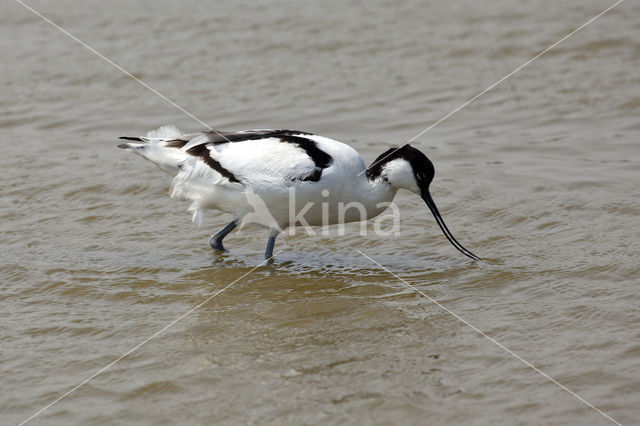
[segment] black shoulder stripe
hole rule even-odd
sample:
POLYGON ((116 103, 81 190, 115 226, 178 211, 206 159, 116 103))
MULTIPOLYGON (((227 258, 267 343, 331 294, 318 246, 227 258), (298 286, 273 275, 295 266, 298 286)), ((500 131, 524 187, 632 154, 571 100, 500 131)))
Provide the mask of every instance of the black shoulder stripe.
POLYGON ((332 162, 332 157, 328 154, 320 149, 318 147, 315 141, 303 137, 293 136, 280 136, 281 141, 294 144, 303 149, 306 153, 313 161, 316 167, 323 169, 329 166, 332 162))
POLYGON ((284 129, 276 130, 264 129, 266 130, 259 130, 236 132, 211 131, 206 133, 208 138, 207 142, 217 145, 218 144, 222 144, 230 142, 239 142, 267 138, 280 138, 284 136, 295 135, 311 135, 311 133, 301 131, 284 129))
POLYGON ((306 176, 300 177, 292 180, 307 181, 317 182, 321 179, 322 173, 322 169, 316 168, 315 168, 313 172, 310 174, 306 176))
POLYGON ((226 178, 231 182, 240 183, 240 181, 235 177, 233 173, 223 167, 217 160, 213 159, 210 155, 210 151, 207 146, 208 145, 198 145, 194 147, 187 150, 186 152, 191 155, 200 158, 203 162, 226 178))
POLYGON ((177 139, 169 141, 165 144, 166 147, 173 148, 181 148, 188 143, 188 141, 177 139))
POLYGON ((333 160, 331 156, 319 148, 318 147, 315 141, 304 137, 281 134, 279 137, 282 142, 294 144, 305 151, 306 154, 311 158, 315 165, 315 170, 310 174, 295 180, 318 182, 321 178, 322 170, 326 168, 331 164, 333 160))
POLYGON ((132 137, 126 136, 122 136, 118 138, 124 140, 138 141, 142 141, 143 140, 139 137, 132 137))

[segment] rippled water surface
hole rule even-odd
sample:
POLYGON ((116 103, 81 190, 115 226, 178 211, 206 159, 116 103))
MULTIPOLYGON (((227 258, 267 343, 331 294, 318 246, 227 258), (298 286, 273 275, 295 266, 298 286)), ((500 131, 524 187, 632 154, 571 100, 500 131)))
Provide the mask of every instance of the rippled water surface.
MULTIPOLYGON (((447 243, 420 199, 400 193, 401 236, 359 236, 357 224, 344 235, 280 237, 275 264, 258 268, 266 241, 265 233, 246 230, 227 237, 228 254, 217 255, 208 247, 208 237, 229 219, 221 214, 209 214, 202 229, 191 225, 186 202, 168 199, 169 178, 151 164, 115 148, 117 135, 140 134, 169 122, 191 132, 204 127, 18 4, 9 0, 0 5, 0 125, 2 145, 0 188, 0 416, 4 425, 20 423, 230 283, 236 283, 31 420, 30 424, 506 424, 608 424, 612 422, 453 316, 451 311, 624 425, 640 419, 640 295, 640 4, 626 1, 413 142, 433 159, 438 173, 431 189, 454 236, 489 262, 472 263, 447 243), (434 304, 359 253, 359 249, 440 304, 434 304)), ((390 146, 401 144, 610 5, 610 1, 388 1, 94 2, 33 0, 28 4, 208 124, 223 129, 284 127, 312 131, 353 145, 368 162, 390 146)))

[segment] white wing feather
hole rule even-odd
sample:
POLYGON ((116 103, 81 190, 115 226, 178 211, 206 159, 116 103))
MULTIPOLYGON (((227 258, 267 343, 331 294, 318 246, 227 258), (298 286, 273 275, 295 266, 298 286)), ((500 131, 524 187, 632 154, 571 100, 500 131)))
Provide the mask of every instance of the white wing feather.
POLYGON ((246 214, 246 193, 258 194, 279 189, 285 192, 296 179, 310 175, 315 169, 315 163, 302 149, 293 144, 280 141, 277 137, 260 139, 217 144, 207 146, 209 155, 241 182, 232 182, 208 165, 200 157, 191 157, 182 163, 179 172, 173 180, 171 196, 191 200, 189 211, 193 213, 192 220, 200 225, 203 218, 203 210, 209 208, 221 210, 239 216, 246 214))

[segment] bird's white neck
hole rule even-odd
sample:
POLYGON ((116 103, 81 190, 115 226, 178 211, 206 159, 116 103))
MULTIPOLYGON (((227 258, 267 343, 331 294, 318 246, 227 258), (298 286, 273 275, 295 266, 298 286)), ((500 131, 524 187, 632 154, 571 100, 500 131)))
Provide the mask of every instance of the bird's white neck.
MULTIPOLYGON (((293 209, 296 215, 304 211, 304 221, 311 226, 318 226, 362 221, 376 217, 388 208, 396 193, 394 187, 378 179, 371 181, 363 174, 347 184, 342 177, 335 176, 325 180, 325 189, 320 193, 322 198, 318 199, 316 190, 312 192, 298 191, 294 192, 295 200, 292 208, 291 195, 289 201, 289 210, 293 209)), ((275 203, 268 208, 277 210, 287 206, 282 203, 275 203)), ((290 220, 288 225, 293 225, 290 220)))
POLYGON ((350 190, 350 203, 359 203, 363 205, 367 214, 367 219, 370 219, 382 213, 387 208, 394 198, 398 189, 378 179, 371 181, 363 174, 360 181, 358 183, 358 187, 356 191, 350 190))

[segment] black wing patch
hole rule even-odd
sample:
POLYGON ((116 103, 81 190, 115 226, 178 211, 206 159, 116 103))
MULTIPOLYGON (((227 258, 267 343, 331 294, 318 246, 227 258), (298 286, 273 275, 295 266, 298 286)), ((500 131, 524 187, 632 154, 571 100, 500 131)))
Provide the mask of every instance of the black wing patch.
POLYGON ((223 167, 217 160, 213 159, 210 155, 210 151, 206 145, 198 145, 185 151, 189 154, 202 159, 203 162, 226 178, 231 182, 240 183, 233 173, 223 167))
POLYGON ((168 141, 165 145, 165 147, 173 148, 177 148, 179 149, 181 148, 188 143, 188 141, 179 139, 175 139, 175 140, 168 141))
POLYGON ((312 135, 311 133, 294 130, 279 129, 281 130, 262 129, 258 130, 252 130, 237 132, 211 131, 204 133, 207 137, 207 141, 202 143, 222 144, 230 142, 239 142, 249 140, 268 138, 279 138, 283 136, 298 135, 312 135))
POLYGON ((278 138, 284 142, 294 144, 305 151, 306 154, 311 158, 315 165, 315 169, 311 174, 294 179, 294 180, 318 182, 321 177, 323 169, 329 167, 333 160, 331 156, 319 148, 318 147, 315 141, 307 138, 297 136, 283 135, 278 138))

